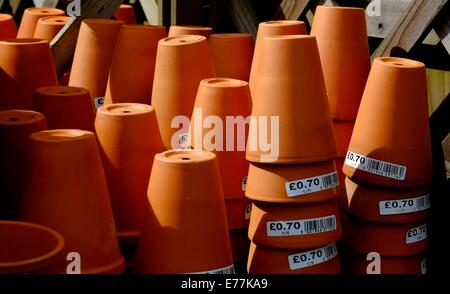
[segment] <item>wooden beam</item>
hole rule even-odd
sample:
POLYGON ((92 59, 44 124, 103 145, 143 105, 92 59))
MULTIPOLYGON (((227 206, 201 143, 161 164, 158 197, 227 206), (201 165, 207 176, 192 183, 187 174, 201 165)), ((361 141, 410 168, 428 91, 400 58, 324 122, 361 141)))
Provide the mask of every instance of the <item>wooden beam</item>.
POLYGON ((450 93, 450 72, 446 71, 431 69, 427 69, 428 98, 428 103, 429 115, 431 116, 439 107, 444 100, 450 93))
POLYGON ((274 19, 284 19, 297 20, 303 13, 308 6, 311 1, 309 0, 282 0, 279 6, 279 8, 274 17, 274 19))
POLYGON ((441 24, 435 28, 436 32, 441 40, 442 44, 444 45, 450 55, 450 18, 447 17, 446 21, 445 21, 441 24))
POLYGON ((239 32, 252 34, 255 39, 256 37, 259 21, 249 1, 247 0, 230 0, 230 9, 231 17, 239 32))
POLYGON ((385 38, 394 28, 396 24, 398 24, 400 18, 410 6, 412 0, 384 0, 380 2, 380 15, 375 15, 366 13, 366 19, 368 30, 368 36, 373 37, 381 38, 385 38))
POLYGON ((152 25, 162 25, 163 23, 163 9, 164 5, 162 0, 140 0, 141 7, 142 7, 145 14, 149 23, 152 25))
POLYGON ((12 10, 12 13, 15 15, 20 4, 21 0, 9 0, 9 3, 12 10))

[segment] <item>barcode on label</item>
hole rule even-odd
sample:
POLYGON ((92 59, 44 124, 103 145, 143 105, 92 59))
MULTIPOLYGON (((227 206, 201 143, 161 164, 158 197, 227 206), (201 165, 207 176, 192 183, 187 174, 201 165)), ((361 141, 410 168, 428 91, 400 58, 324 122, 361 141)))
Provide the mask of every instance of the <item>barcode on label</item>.
POLYGON ((288 182, 286 182, 285 186, 288 197, 294 197, 302 195, 310 194, 316 192, 333 188, 339 186, 339 181, 337 172, 332 172, 332 173, 321 175, 314 177, 288 182))
POLYGON ((428 235, 427 234, 427 227, 425 223, 424 225, 411 229, 406 233, 406 244, 410 244, 422 241, 423 240, 427 239, 428 235))
POLYGON ((325 262, 334 258, 338 255, 338 252, 336 244, 332 244, 321 248, 301 253, 288 256, 289 266, 291 270, 295 270, 312 266, 325 262))
POLYGON ((392 215, 412 213, 419 212, 431 208, 430 195, 428 194, 423 196, 415 198, 411 198, 399 200, 395 200, 379 201, 379 207, 380 215, 392 215))
POLYGON ((312 219, 302 220, 293 220, 273 222, 267 222, 266 225, 267 232, 267 236, 272 237, 278 237, 295 236, 313 234, 322 233, 331 231, 336 230, 337 224, 335 215, 325 217, 312 219))
POLYGON ((404 180, 406 176, 407 168, 404 166, 399 165, 374 159, 360 155, 351 151, 348 151, 345 162, 345 164, 352 167, 363 171, 382 176, 399 180, 404 180))
POLYGON ((226 267, 209 271, 200 272, 188 273, 191 274, 235 274, 234 264, 230 266, 226 267))

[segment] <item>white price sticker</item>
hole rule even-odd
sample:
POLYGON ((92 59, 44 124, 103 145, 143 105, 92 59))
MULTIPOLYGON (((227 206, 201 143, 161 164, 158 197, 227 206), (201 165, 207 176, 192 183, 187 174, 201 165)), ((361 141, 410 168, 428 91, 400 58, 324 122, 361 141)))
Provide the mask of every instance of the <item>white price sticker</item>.
POLYGON ((427 239, 428 235, 427 234, 427 227, 425 223, 424 225, 411 229, 406 233, 406 244, 410 244, 422 241, 423 240, 427 239))
POLYGON ((218 269, 216 269, 208 271, 201 272, 187 273, 190 274, 235 274, 234 264, 230 266, 218 269))
POLYGON ((339 184, 338 176, 337 172, 333 172, 328 174, 318 176, 289 182, 286 182, 285 186, 288 197, 294 197, 308 194, 337 187, 339 184))
POLYGON ((267 236, 272 237, 279 237, 296 236, 312 234, 322 233, 331 231, 336 230, 336 216, 334 215, 325 217, 312 219, 300 220, 294 220, 271 222, 267 222, 266 225, 267 232, 267 236))
POLYGON ((250 204, 246 207, 245 212, 245 220, 249 220, 251 216, 252 206, 252 204, 250 204))
POLYGON ((374 159, 355 153, 351 151, 348 151, 345 162, 345 164, 354 168, 357 169, 374 174, 398 180, 405 180, 407 169, 405 166, 395 164, 374 159))
POLYGON ((334 258, 338 255, 338 252, 336 244, 332 244, 321 248, 301 253, 288 256, 289 266, 291 270, 295 270, 299 269, 313 266, 318 264, 323 263, 334 258))
POLYGON ((104 97, 96 97, 98 98, 94 98, 94 100, 95 108, 98 109, 104 105, 104 97))
POLYGON ((421 262, 421 272, 423 275, 427 273, 427 265, 426 258, 424 258, 421 262))
POLYGON ((243 192, 245 192, 247 187, 248 177, 244 177, 241 183, 241 188, 243 192))
POLYGON ((431 206, 430 199, 430 195, 429 194, 419 197, 399 200, 379 201, 379 207, 380 215, 393 215, 413 213, 422 211, 430 208, 431 206))

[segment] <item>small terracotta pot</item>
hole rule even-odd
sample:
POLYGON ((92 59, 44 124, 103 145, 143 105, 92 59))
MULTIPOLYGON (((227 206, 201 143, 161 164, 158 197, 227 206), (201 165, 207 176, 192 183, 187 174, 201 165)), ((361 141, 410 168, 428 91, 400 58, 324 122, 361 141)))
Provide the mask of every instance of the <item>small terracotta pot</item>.
POLYGON ((226 212, 227 212, 228 228, 231 230, 241 229, 248 228, 252 206, 252 202, 248 199, 240 199, 238 200, 225 200, 226 212))
POLYGON ((256 81, 256 77, 261 58, 262 46, 263 40, 267 37, 271 37, 281 35, 305 35, 307 34, 305 22, 294 20, 277 20, 275 21, 269 21, 260 23, 258 29, 257 35, 250 76, 249 81, 251 91, 253 97, 254 93, 254 85, 256 81))
POLYGON ((0 219, 17 219, 19 204, 23 193, 27 151, 28 151, 29 137, 32 133, 44 130, 46 129, 46 124, 45 117, 41 114, 36 112, 19 110, 9 110, 5 111, 0 111, 0 159, 1 164, 0 173, 0 219))
POLYGON ((370 54, 368 40, 365 10, 361 8, 345 7, 338 7, 318 6, 315 12, 311 35, 316 36, 320 54, 326 84, 330 103, 331 115, 338 120, 355 120, 368 75, 370 70, 370 54))
POLYGON ((247 267, 248 273, 253 274, 339 274, 341 270, 336 244, 328 245, 317 249, 309 250, 283 249, 272 248, 260 246, 252 242, 250 248, 249 257, 247 267), (311 263, 308 267, 307 263, 311 263), (321 257, 317 257, 319 254, 321 257))
POLYGON ((156 155, 151 174, 148 191, 148 202, 146 207, 137 256, 136 271, 142 274, 159 273, 157 274, 194 273, 212 271, 231 267, 233 263, 224 202, 216 156, 212 152, 188 150, 169 151, 156 155))
POLYGON ((44 17, 53 16, 65 16, 65 12, 62 10, 54 8, 37 8, 33 7, 25 10, 18 31, 17 38, 33 38, 36 28, 39 19, 44 17))
POLYGON ((155 154, 164 151, 158 127, 154 108, 147 104, 114 104, 102 107, 98 110, 96 120, 96 132, 107 178, 116 225, 120 241, 126 242, 128 241, 137 242, 142 221, 143 208, 146 200, 146 193, 155 154))
POLYGON ((158 42, 167 36, 165 27, 160 26, 134 25, 125 25, 120 29, 109 75, 109 79, 105 99, 105 105, 116 103, 138 103, 151 104, 151 98, 156 58, 158 42))
POLYGON ((230 241, 233 255, 233 259, 235 264, 246 264, 247 262, 250 244, 250 242, 248 238, 248 234, 247 229, 241 229, 239 230, 230 230, 230 241))
POLYGON ((276 165, 250 164, 249 173, 245 195, 252 200, 273 203, 302 203, 315 202, 336 199, 338 195, 337 171, 333 161, 323 162, 323 163, 300 165, 276 165))
MULTIPOLYGON (((81 273, 91 274, 108 273, 121 273, 124 269, 124 259, 120 254, 107 185, 94 133, 78 130, 53 130, 34 133, 31 138, 24 197, 21 208, 21 219, 37 223, 54 228, 62 234, 66 242, 64 257, 70 252, 77 252, 81 258, 81 273)), ((65 273, 69 262, 64 258, 54 268, 55 272, 65 273)))
POLYGON ((348 149, 352 135, 354 127, 354 122, 333 121, 333 125, 335 133, 337 146, 338 148, 338 156, 344 158, 346 157, 348 149))
POLYGON ((428 115, 426 69, 423 63, 407 59, 384 57, 375 60, 369 77, 356 122, 349 148, 349 152, 344 169, 344 174, 354 180, 384 186, 407 188, 426 187, 431 183, 432 175, 432 165, 430 136, 428 115))
POLYGON ((36 28, 34 35, 34 38, 40 39, 44 39, 50 42, 59 32, 67 23, 71 18, 67 16, 49 16, 51 17, 46 17, 39 19, 36 28))
POLYGON ((133 6, 128 4, 121 4, 114 14, 115 19, 118 20, 123 21, 125 24, 130 25, 136 24, 136 18, 133 6))
POLYGON ((52 229, 40 225, 22 222, 8 221, 0 221, 0 274, 23 274, 27 273, 38 274, 43 274, 47 273, 46 269, 59 258, 64 246, 64 238, 57 232, 52 229))
POLYGON ((57 86, 55 87, 46 87, 37 89, 34 96, 33 109, 42 113, 46 116, 48 127, 50 129, 80 129, 94 132, 95 111, 92 106, 91 97, 87 89, 75 87, 69 87, 57 86))
POLYGON ((212 34, 213 30, 211 27, 200 26, 188 25, 173 25, 169 27, 169 32, 168 37, 173 37, 187 35, 199 35, 203 36, 207 38, 212 34))
POLYGON ((34 91, 38 88, 48 86, 57 86, 57 81, 56 72, 52 54, 48 42, 43 40, 33 39, 7 39, 0 42, 0 110, 11 109, 31 109, 34 91))
POLYGON ((390 225, 360 222, 355 220, 347 219, 343 226, 344 235, 343 242, 348 248, 356 252, 363 253, 377 252, 382 256, 390 256, 394 257, 405 256, 411 256, 425 252, 428 246, 427 226, 423 223, 399 225, 390 225))
POLYGON ((328 244, 333 243, 340 239, 342 235, 342 230, 340 222, 337 201, 326 201, 322 202, 293 205, 280 205, 257 202, 253 203, 249 228, 249 238, 256 244, 275 248, 296 249, 305 249, 316 248, 328 244))
POLYGON ((265 38, 262 44, 261 61, 255 81, 253 95, 253 109, 252 114, 254 118, 251 123, 247 151, 247 159, 252 162, 261 162, 281 164, 292 163, 306 163, 333 160, 337 157, 336 139, 333 130, 317 45, 315 37, 296 35, 265 38), (261 142, 270 142, 267 138, 271 140, 271 149, 267 152, 261 142))
POLYGON ((430 189, 425 188, 404 190, 398 190, 361 184, 357 184, 346 177, 345 182, 348 198, 350 202, 350 207, 349 212, 358 219, 371 222, 390 224, 403 224, 423 222, 430 214, 430 189))
POLYGON ((69 83, 70 86, 82 87, 89 90, 93 99, 93 103, 97 109, 103 105, 104 98, 107 86, 109 73, 118 34, 123 23, 122 21, 101 19, 90 19, 82 22, 78 37, 70 78, 69 83))
POLYGON ((238 79, 248 81, 250 74, 254 49, 254 43, 252 35, 241 33, 226 33, 222 34, 212 34, 209 38, 209 44, 214 65, 217 76, 222 77, 238 79))
MULTIPOLYGON (((186 35, 188 36, 169 37, 159 41, 156 63, 152 97, 152 104, 155 108, 164 145, 166 149, 177 149, 181 147, 178 135, 182 133, 187 133, 189 126, 185 126, 185 130, 178 130, 179 125, 176 119, 181 117, 190 118, 193 111, 196 96, 200 81, 206 78, 210 78, 215 76, 206 38, 202 36, 186 35)), ((189 118, 186 122, 189 124, 189 118)))
POLYGON ((17 28, 14 19, 11 15, 7 14, 0 13, 0 40, 6 39, 15 38, 17 34, 17 28))

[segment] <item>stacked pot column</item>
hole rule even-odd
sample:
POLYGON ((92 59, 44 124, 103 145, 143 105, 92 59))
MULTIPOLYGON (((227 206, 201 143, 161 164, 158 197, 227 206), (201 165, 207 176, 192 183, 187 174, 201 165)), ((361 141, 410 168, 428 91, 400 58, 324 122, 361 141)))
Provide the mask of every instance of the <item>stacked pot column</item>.
POLYGON ((337 200, 338 177, 334 162, 338 154, 329 109, 316 39, 311 36, 287 35, 265 38, 262 42, 260 60, 254 82, 253 107, 246 158, 251 162, 247 185, 246 196, 254 201, 250 220, 249 237, 252 241, 248 263, 248 273, 302 273, 331 274, 341 272, 335 242, 341 238, 341 230, 337 200))
POLYGON ((423 256, 428 244, 426 221, 430 206, 430 187, 432 175, 431 146, 428 119, 426 73, 425 65, 419 62, 406 59, 385 57, 376 59, 373 64, 362 100, 343 170, 347 178, 345 182, 350 202, 349 212, 350 216, 345 232, 344 243, 352 252, 346 260, 349 271, 359 273, 375 273, 415 274, 427 271, 423 256), (368 253, 377 255, 371 264, 365 260, 368 253))

